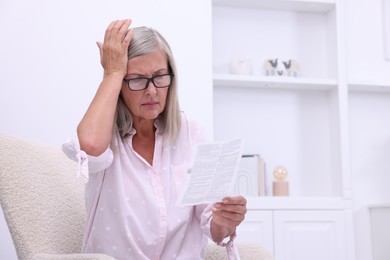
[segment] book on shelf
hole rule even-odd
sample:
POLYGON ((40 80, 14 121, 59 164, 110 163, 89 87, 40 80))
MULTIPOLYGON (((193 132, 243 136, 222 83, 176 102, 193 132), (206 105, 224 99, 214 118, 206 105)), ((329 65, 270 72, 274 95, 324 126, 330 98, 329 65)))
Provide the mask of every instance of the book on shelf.
POLYGON ((240 163, 237 174, 237 178, 236 183, 234 190, 234 194, 237 194, 245 196, 265 196, 266 194, 265 163, 263 158, 258 154, 243 154, 240 163))

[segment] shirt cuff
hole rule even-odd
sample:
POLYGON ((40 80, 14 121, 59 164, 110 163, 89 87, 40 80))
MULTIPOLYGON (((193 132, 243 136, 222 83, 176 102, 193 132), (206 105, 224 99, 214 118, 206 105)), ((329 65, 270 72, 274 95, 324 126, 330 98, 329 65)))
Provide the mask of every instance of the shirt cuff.
POLYGON ((234 232, 230 237, 228 242, 221 242, 215 243, 219 246, 225 247, 228 255, 228 259, 231 260, 239 260, 240 258, 237 248, 234 246, 234 242, 233 242, 236 237, 236 231, 234 231, 234 232))
POLYGON ((77 134, 74 134, 68 141, 63 144, 62 147, 63 152, 72 160, 76 161, 78 165, 77 172, 77 177, 82 178, 84 182, 88 182, 90 173, 96 173, 106 169, 112 163, 113 159, 113 154, 110 148, 107 148, 105 152, 98 156, 94 156, 88 155, 85 151, 81 150, 77 134))

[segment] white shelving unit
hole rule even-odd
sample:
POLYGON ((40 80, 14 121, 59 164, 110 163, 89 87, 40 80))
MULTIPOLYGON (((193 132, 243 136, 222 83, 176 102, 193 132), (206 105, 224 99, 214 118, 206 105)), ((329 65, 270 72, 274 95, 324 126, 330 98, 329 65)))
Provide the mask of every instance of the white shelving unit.
POLYGON ((290 1, 286 0, 270 1, 232 1, 214 0, 213 5, 213 54, 214 116, 214 137, 222 139, 227 139, 242 136, 244 140, 244 152, 261 154, 266 163, 269 182, 273 168, 281 164, 288 169, 292 196, 305 197, 336 197, 343 199, 349 196, 350 188, 346 182, 349 178, 344 170, 347 166, 343 165, 344 148, 347 144, 342 138, 345 131, 340 120, 345 114, 344 107, 340 105, 347 92, 346 87, 339 76, 343 63, 338 56, 340 45, 338 37, 340 32, 338 17, 339 7, 335 1, 290 1), (281 61, 291 59, 297 60, 302 65, 299 77, 273 76, 265 76, 263 65, 265 60, 277 58, 281 61), (253 71, 252 75, 237 75, 229 74, 229 63, 235 59, 246 59, 252 61, 253 71), (246 118, 236 122, 231 119, 246 118))
POLYGON ((213 0, 213 101, 214 133, 215 139, 243 138, 244 153, 261 154, 266 164, 268 196, 248 198, 248 220, 239 229, 239 240, 259 242, 272 251, 278 260, 289 259, 354 259, 353 239, 350 232, 352 219, 351 208, 351 189, 348 156, 348 129, 347 106, 348 90, 343 53, 343 5, 341 1, 333 0, 322 1, 256 0, 235 1, 231 0, 213 0), (293 59, 299 62, 301 69, 298 77, 276 76, 266 76, 263 67, 264 61, 277 58, 279 62, 293 59), (290 197, 271 197, 272 170, 279 165, 287 167, 290 190, 290 197), (250 60, 254 71, 249 75, 235 75, 229 73, 229 64, 234 59, 250 60), (317 254, 326 251, 332 254, 317 254), (326 238, 337 238, 332 242, 326 238))

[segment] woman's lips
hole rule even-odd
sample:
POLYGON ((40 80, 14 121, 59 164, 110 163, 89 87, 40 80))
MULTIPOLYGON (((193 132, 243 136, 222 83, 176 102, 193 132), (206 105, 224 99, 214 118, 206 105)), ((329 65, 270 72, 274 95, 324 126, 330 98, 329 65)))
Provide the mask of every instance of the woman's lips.
POLYGON ((153 102, 148 102, 141 104, 144 106, 148 106, 148 107, 157 105, 159 103, 156 101, 151 101, 153 102))

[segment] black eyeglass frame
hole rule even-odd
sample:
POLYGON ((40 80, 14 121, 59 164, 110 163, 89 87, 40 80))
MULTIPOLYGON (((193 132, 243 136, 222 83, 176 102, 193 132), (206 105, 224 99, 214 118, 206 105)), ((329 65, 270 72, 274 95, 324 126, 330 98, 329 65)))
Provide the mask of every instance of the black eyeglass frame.
POLYGON ((168 73, 164 74, 158 75, 148 78, 149 77, 143 77, 128 79, 123 79, 123 81, 125 81, 129 89, 129 90, 134 91, 140 91, 144 90, 148 88, 150 82, 152 82, 154 86, 154 87, 159 88, 164 88, 168 87, 172 84, 173 76, 174 78, 174 73, 168 73), (131 89, 129 82, 133 81, 134 80, 139 80, 142 79, 147 80, 144 88, 142 89, 136 89, 138 90, 131 89), (170 84, 169 84, 165 86, 156 86, 155 81, 154 83, 155 78, 161 77, 163 76, 170 76, 170 84))

